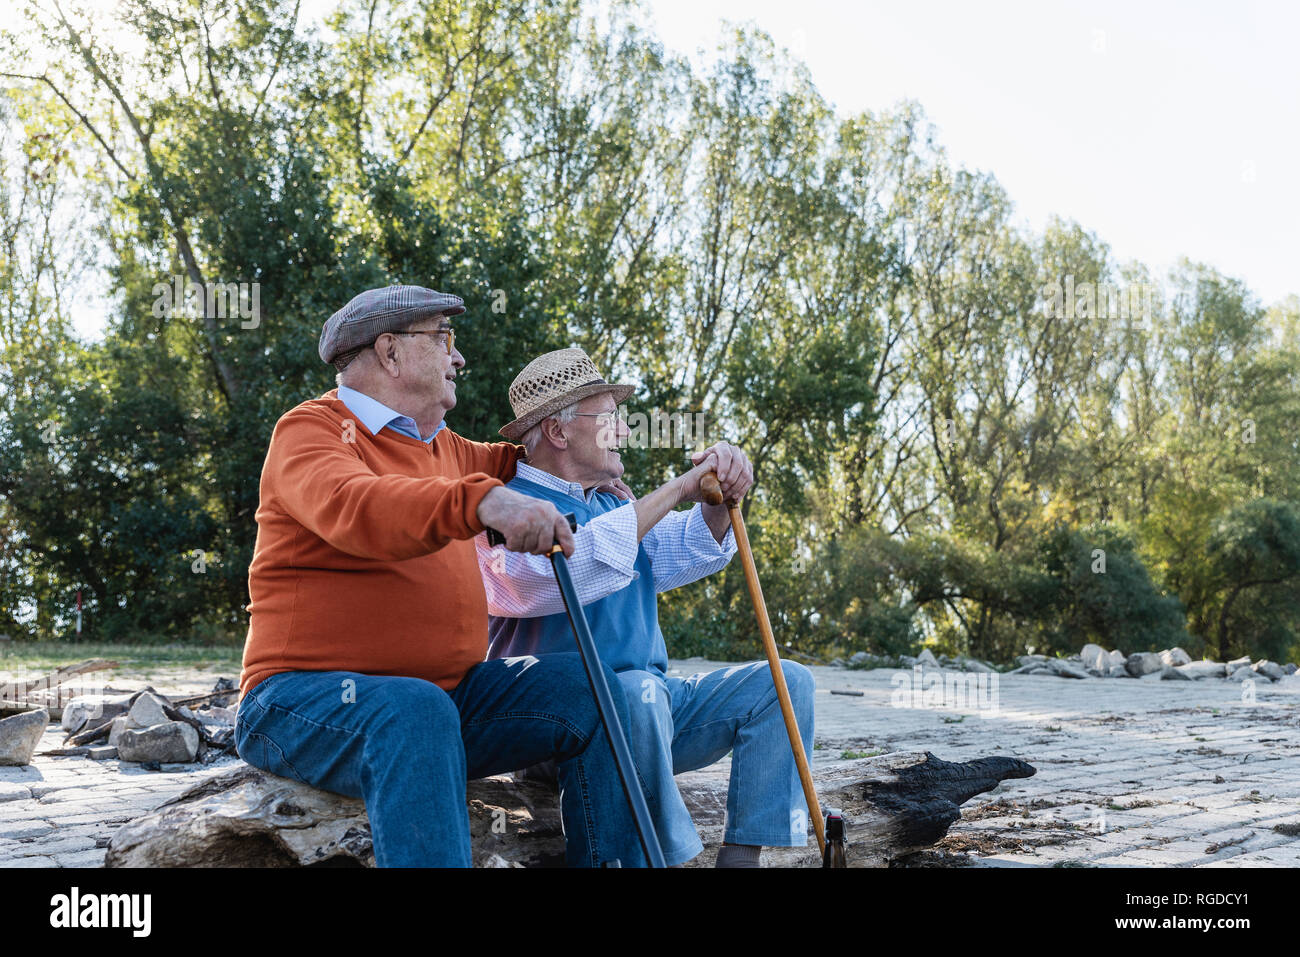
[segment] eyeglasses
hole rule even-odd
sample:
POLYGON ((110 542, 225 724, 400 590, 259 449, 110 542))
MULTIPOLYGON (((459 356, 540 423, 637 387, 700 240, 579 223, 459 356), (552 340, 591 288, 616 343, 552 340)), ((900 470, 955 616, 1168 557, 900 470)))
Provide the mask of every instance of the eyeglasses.
POLYGON ((604 420, 600 424, 601 426, 612 429, 621 418, 621 416, 617 409, 612 411, 597 413, 580 413, 578 412, 572 413, 576 416, 582 416, 593 417, 604 420))
POLYGON ((446 335, 446 343, 447 353, 450 357, 454 349, 455 337, 455 331, 450 326, 435 330, 412 331, 393 333, 397 335, 446 335))

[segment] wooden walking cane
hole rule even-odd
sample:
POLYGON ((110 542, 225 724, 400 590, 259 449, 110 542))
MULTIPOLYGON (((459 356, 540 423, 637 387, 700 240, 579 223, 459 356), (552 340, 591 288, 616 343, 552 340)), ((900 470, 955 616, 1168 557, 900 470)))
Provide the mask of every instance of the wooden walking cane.
MULTIPOLYGON (((766 608, 739 502, 729 501, 727 505, 748 588, 756 614, 763 644, 807 804, 814 825, 819 851, 825 859, 826 838, 821 809, 805 752, 766 608)), ((709 505, 723 505, 723 494, 715 472, 710 472, 701 477, 700 489, 709 505)))

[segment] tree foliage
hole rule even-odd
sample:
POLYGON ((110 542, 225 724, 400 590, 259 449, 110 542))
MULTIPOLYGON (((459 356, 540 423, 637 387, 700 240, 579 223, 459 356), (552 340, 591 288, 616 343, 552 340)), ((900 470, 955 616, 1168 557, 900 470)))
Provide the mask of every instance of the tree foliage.
MULTIPOLYGON (((505 393, 516 372, 539 351, 580 344, 612 378, 639 386, 627 410, 705 415, 704 443, 727 437, 750 453, 759 483, 744 507, 780 639, 811 653, 914 650, 919 643, 1003 659, 1030 646, 1064 652, 1090 640, 1127 651, 1176 644, 1214 655, 1294 656, 1300 634, 1296 511, 1300 506, 1300 298, 1264 309, 1242 283, 1191 261, 1156 279, 1078 224, 1053 220, 1041 234, 1015 225, 1012 200, 993 176, 952 166, 918 105, 840 116, 819 94, 805 69, 754 28, 733 29, 698 62, 667 55, 635 5, 553 0, 341 0, 321 26, 303 24, 290 0, 127 0, 105 14, 57 0, 28 0, 23 18, 0 31, 7 65, 0 100, 0 630, 23 636, 66 635, 73 593, 84 592, 88 628, 104 638, 242 631, 262 458, 277 416, 334 385, 315 348, 322 321, 360 290, 401 281, 457 292, 470 306, 457 337, 467 358, 452 428, 484 440, 512 416, 505 393), (256 321, 167 299, 169 288, 255 283, 261 300, 256 321), (101 342, 74 333, 81 288, 104 286, 113 307, 101 342)), ((664 598, 664 629, 676 653, 752 654, 757 634, 738 567, 664 598)), ((684 467, 683 448, 628 448, 625 459, 633 486, 647 489, 684 467)))

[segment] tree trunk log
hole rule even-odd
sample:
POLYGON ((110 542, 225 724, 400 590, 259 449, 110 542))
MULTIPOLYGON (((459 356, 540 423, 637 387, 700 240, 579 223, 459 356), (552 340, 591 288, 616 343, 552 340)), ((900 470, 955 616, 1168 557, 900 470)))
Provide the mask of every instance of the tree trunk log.
MULTIPOLYGON (((203 783, 116 831, 108 850, 106 867, 205 867, 374 866, 373 853, 363 802, 322 791, 242 764, 238 768, 203 783)), ((928 752, 903 752, 840 763, 815 771, 819 796, 826 806, 839 808, 847 824, 848 866, 876 867, 935 844, 960 816, 960 805, 973 796, 996 787, 1003 779, 1033 776, 1035 768, 1015 758, 991 757, 963 763, 944 762, 928 752)), ((475 866, 560 866, 565 861, 556 795, 544 785, 501 775, 470 782, 467 795, 475 866)), ((689 866, 712 866, 723 834, 727 793, 726 775, 680 778, 681 792, 706 848, 689 866)), ((807 848, 766 848, 763 866, 820 867, 816 844, 810 834, 807 848)))

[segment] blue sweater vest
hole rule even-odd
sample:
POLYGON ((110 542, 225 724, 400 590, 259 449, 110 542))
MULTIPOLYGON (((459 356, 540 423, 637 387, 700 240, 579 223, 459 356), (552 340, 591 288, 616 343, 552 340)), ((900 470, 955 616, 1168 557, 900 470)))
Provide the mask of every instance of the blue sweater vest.
MULTIPOLYGON (((653 569, 645 546, 639 546, 634 568, 639 575, 625 587, 583 608, 602 661, 615 671, 648 670, 664 675, 667 665, 666 647, 658 621, 653 569)), ((566 614, 561 613, 529 619, 489 617, 490 644, 488 658, 495 658, 577 651, 577 643, 566 614)), ((609 493, 596 493, 588 503, 517 476, 508 483, 508 487, 522 494, 551 501, 563 515, 573 511, 579 526, 612 509, 632 504, 609 493)))

